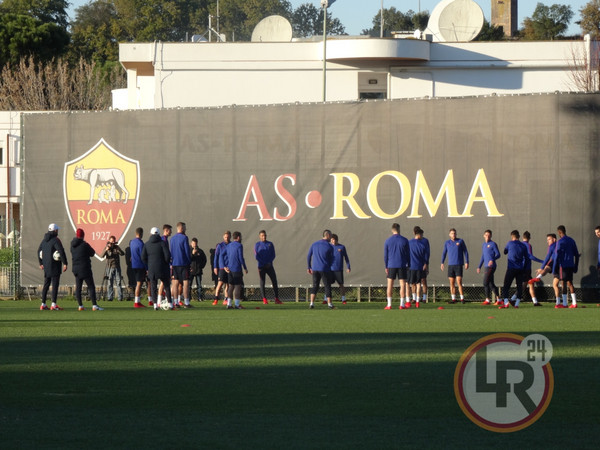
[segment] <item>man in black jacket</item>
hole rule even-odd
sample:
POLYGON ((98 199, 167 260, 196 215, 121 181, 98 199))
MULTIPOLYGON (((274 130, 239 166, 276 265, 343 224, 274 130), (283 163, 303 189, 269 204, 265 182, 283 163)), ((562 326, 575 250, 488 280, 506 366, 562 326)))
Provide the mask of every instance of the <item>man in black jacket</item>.
POLYGON ((40 269, 44 271, 44 283, 42 291, 40 310, 62 310, 56 303, 59 283, 61 273, 67 271, 67 258, 62 244, 58 236, 59 227, 54 223, 50 223, 48 230, 38 248, 38 257, 40 269), (52 285, 52 304, 50 308, 46 305, 47 295, 50 285, 52 285))
POLYGON ((84 280, 88 288, 88 292, 93 305, 92 307, 93 311, 104 310, 96 304, 96 291, 91 264, 91 258, 96 254, 93 249, 84 239, 85 234, 83 229, 79 228, 76 231, 76 237, 72 240, 70 249, 72 256, 72 270, 76 280, 76 287, 75 294, 78 305, 78 310, 83 312, 84 308, 82 302, 82 289, 84 280))
POLYGON ((116 285, 117 289, 117 297, 119 301, 123 301, 122 278, 120 262, 120 256, 124 256, 125 252, 120 247, 116 241, 116 236, 110 236, 107 244, 104 250, 100 256, 100 258, 106 258, 107 263, 105 275, 108 278, 107 301, 113 301, 114 295, 114 290, 113 285, 116 285))
MULTIPOLYGON (((151 292, 157 292, 157 285, 159 280, 164 283, 169 308, 173 310, 173 305, 170 286, 170 268, 169 266, 171 258, 170 251, 167 242, 161 239, 158 227, 152 227, 149 240, 144 245, 142 252, 142 261, 148 266, 148 278, 151 284, 151 292)), ((157 301, 154 306, 155 311, 159 309, 160 305, 157 301)))

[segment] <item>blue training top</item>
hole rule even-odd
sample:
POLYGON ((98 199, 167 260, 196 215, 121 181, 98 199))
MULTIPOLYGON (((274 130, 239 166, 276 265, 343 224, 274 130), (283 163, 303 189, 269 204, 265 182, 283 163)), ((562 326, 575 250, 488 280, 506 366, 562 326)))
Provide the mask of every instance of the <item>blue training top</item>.
POLYGON ((443 251, 442 256, 441 263, 444 264, 445 259, 448 254, 448 265, 461 265, 469 263, 469 257, 466 245, 464 241, 457 237, 454 241, 450 239, 445 242, 443 251))
POLYGON ((384 258, 385 268, 408 268, 410 264, 410 248, 408 239, 398 234, 393 234, 388 238, 387 238, 384 244, 384 258))
POLYGON ((224 241, 223 241, 216 245, 215 250, 214 257, 213 266, 218 269, 224 269, 226 266, 226 258, 227 246, 228 244, 224 241))
POLYGON ((130 241, 129 248, 130 246, 131 260, 131 264, 133 269, 143 269, 147 270, 147 266, 143 262, 141 257, 143 248, 144 248, 144 243, 141 239, 136 237, 130 241))
POLYGON ((322 239, 313 243, 310 248, 307 257, 307 266, 310 270, 322 272, 330 272, 333 259, 333 247, 327 240, 322 239))
POLYGON ((571 268, 575 269, 578 267, 579 257, 579 253, 575 241, 565 234, 562 238, 557 241, 554 254, 553 273, 557 273, 558 267, 565 268, 571 268))
POLYGON ((339 244, 333 245, 333 261, 331 267, 331 271, 343 271, 343 266, 345 260, 347 267, 347 269, 350 270, 350 264, 346 249, 344 245, 337 243, 339 244))
POLYGON ((491 240, 488 242, 483 242, 482 247, 482 255, 478 267, 480 270, 483 265, 485 268, 492 267, 496 267, 496 260, 501 257, 499 250, 496 243, 491 240), (492 266, 488 266, 490 261, 493 262, 492 266))
POLYGON ((226 260, 226 266, 232 272, 242 272, 242 268, 247 271, 247 269, 243 254, 243 247, 241 243, 237 241, 233 241, 227 245, 226 260))
POLYGON ((256 243, 254 249, 255 257, 258 263, 258 268, 261 268, 269 264, 272 264, 276 256, 275 251, 274 245, 269 241, 260 241, 256 243))
POLYGON ((503 253, 507 255, 507 269, 516 269, 521 270, 525 269, 527 262, 529 258, 529 253, 526 245, 522 242, 518 240, 512 240, 507 242, 503 253))
POLYGON ((189 266, 191 263, 191 251, 188 237, 182 233, 178 233, 171 238, 170 245, 170 249, 172 260, 172 266, 189 266))
POLYGON ((409 241, 410 261, 410 270, 423 270, 424 266, 428 263, 430 255, 428 242, 422 238, 420 239, 414 238, 409 241))

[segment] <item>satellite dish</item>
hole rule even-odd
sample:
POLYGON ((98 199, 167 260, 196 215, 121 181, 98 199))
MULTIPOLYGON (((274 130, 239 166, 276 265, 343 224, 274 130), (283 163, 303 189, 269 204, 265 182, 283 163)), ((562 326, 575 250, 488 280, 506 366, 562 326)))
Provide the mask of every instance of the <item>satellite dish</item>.
POLYGON ((289 21, 283 17, 278 15, 272 15, 263 19, 257 24, 252 33, 251 40, 253 42, 291 42, 292 38, 292 27, 289 21))
POLYGON ((480 32, 484 24, 484 16, 480 6, 472 0, 443 0, 437 4, 430 16, 427 29, 425 33, 433 35, 433 40, 441 42, 467 42, 473 40, 480 32))

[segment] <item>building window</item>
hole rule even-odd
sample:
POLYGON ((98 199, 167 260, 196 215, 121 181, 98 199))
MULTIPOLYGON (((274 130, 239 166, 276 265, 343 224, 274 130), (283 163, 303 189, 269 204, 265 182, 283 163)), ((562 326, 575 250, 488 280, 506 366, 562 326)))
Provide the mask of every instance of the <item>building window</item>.
POLYGON ((387 99, 388 97, 387 93, 388 87, 388 72, 358 72, 358 97, 360 100, 375 99, 387 99))
POLYGON ((386 99, 387 97, 386 92, 360 92, 359 95, 359 99, 363 100, 378 99, 386 99))

